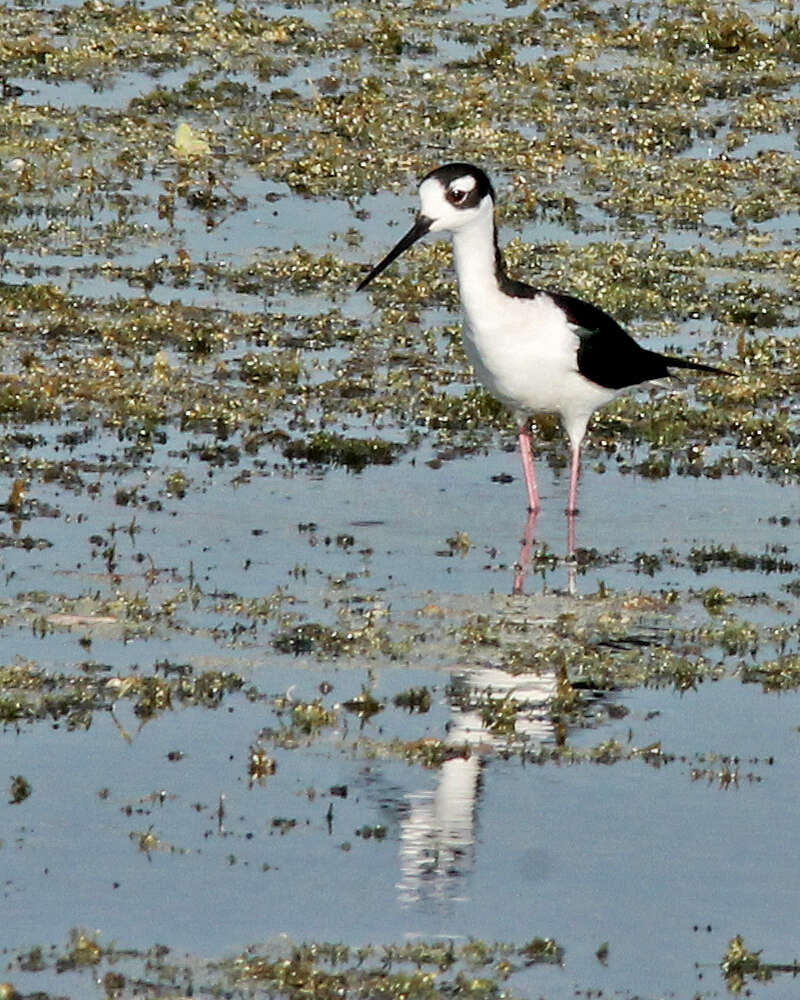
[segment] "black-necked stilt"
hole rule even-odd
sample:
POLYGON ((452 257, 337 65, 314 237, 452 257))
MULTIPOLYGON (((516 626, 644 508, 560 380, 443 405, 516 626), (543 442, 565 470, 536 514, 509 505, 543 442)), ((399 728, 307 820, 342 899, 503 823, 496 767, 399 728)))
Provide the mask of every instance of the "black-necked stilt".
POLYGON ((575 514, 581 445, 592 413, 627 388, 670 375, 670 368, 690 369, 719 374, 730 374, 710 365, 664 355, 641 347, 617 322, 599 308, 571 295, 546 291, 509 277, 498 242, 494 216, 495 196, 491 181, 481 169, 466 163, 450 163, 425 175, 419 186, 421 209, 412 228, 358 286, 360 291, 411 245, 429 232, 448 231, 452 235, 456 270, 465 322, 463 332, 464 345, 477 376, 491 394, 510 408, 519 420, 519 440, 530 511, 537 512, 540 504, 533 463, 530 417, 538 412, 551 412, 559 415, 570 441, 572 453, 567 513, 575 514))

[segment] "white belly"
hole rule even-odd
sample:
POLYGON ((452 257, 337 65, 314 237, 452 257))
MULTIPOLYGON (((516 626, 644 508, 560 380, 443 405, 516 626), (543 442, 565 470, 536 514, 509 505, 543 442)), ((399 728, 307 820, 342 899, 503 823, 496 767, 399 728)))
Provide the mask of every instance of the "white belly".
POLYGON ((616 392, 593 383, 579 373, 577 363, 578 337, 561 312, 547 296, 532 299, 503 299, 499 302, 483 299, 482 309, 465 314, 463 336, 465 349, 479 380, 491 394, 510 408, 521 419, 540 412, 552 412, 560 416, 570 437, 582 437, 592 412, 615 397, 616 392))

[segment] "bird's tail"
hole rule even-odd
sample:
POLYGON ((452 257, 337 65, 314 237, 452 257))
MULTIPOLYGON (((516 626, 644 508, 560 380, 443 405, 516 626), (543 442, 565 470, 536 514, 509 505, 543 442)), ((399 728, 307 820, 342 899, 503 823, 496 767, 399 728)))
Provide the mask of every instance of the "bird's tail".
POLYGON ((701 371, 714 374, 735 377, 737 373, 726 370, 707 364, 667 355, 662 356, 668 368, 677 368, 701 371))

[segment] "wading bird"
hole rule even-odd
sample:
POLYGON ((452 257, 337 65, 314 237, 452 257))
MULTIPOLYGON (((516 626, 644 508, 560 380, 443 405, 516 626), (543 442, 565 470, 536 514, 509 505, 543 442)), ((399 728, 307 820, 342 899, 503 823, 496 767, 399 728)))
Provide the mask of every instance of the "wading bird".
MULTIPOLYGON (((717 374, 730 374, 713 366, 655 352, 640 346, 615 320, 598 307, 570 295, 543 290, 509 277, 497 240, 494 188, 484 171, 468 163, 450 163, 428 173, 419 185, 420 211, 412 228, 357 286, 361 291, 394 260, 427 233, 449 232, 452 237, 456 272, 464 317, 463 342, 478 379, 493 396, 511 409, 518 420, 518 435, 530 511, 537 513, 541 504, 534 470, 530 418, 538 412, 556 413, 560 418, 571 444, 571 468, 567 512, 572 517, 577 511, 577 490, 580 467, 580 448, 592 413, 632 386, 671 375, 671 369, 688 369, 717 374)), ((574 529, 569 536, 569 549, 574 552, 574 529)))

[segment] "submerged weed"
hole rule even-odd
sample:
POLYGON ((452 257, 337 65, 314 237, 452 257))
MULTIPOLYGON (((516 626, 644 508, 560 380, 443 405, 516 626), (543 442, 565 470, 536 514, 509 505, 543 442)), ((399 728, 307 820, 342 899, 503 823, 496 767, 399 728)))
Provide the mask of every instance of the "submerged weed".
POLYGON ((307 441, 293 441, 283 447, 283 455, 290 460, 304 460, 313 464, 343 465, 352 472, 359 472, 371 464, 387 465, 392 463, 400 450, 400 446, 377 438, 359 439, 347 438, 334 434, 321 432, 314 435, 307 441))

